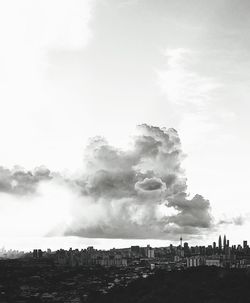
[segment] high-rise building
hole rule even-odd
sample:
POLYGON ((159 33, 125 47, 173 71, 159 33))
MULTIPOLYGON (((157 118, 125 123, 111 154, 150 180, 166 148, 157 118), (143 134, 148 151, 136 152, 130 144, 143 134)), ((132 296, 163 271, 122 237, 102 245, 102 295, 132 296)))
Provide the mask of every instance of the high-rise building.
POLYGON ((190 250, 189 246, 187 242, 184 242, 183 251, 184 249, 184 255, 189 255, 190 254, 190 250))
POLYGON ((34 249, 33 252, 33 258, 37 258, 35 259, 39 258, 42 258, 43 254, 42 250, 40 249, 34 249))
POLYGON ((213 250, 215 253, 216 247, 216 242, 213 242, 213 250))
POLYGON ((37 256, 38 254, 38 258, 42 258, 43 254, 42 250, 40 249, 38 249, 37 256))
POLYGON ((245 250, 248 246, 247 241, 245 239, 243 242, 243 247, 245 250))
POLYGON ((223 242, 223 246, 224 252, 227 245, 227 242, 226 237, 224 234, 223 242))
POLYGON ((222 242, 221 235, 219 236, 218 245, 219 251, 223 250, 222 249, 222 242))
POLYGON ((154 258, 154 250, 151 246, 150 248, 150 245, 147 245, 146 250, 146 257, 149 258, 154 258))
MULTIPOLYGON (((93 246, 89 246, 88 248, 87 246, 87 251, 89 252, 93 252, 94 251, 94 247, 93 246)), ((72 251, 72 248, 71 249, 72 251)))
POLYGON ((34 249, 33 252, 33 258, 37 258, 38 252, 37 254, 37 249, 34 249))

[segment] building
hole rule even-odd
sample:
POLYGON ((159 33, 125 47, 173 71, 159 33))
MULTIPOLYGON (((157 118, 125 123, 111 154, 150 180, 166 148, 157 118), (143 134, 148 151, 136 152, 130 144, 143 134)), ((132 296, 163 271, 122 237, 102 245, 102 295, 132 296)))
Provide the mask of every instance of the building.
POLYGON ((190 249, 188 243, 186 242, 184 242, 183 253, 184 251, 184 256, 190 256, 191 252, 190 254, 190 249))
POLYGON ((38 259, 38 258, 42 258, 43 254, 43 253, 41 249, 34 249, 33 252, 33 258, 38 259))
POLYGON ((150 248, 150 245, 147 245, 146 250, 146 257, 149 258, 154 258, 155 257, 154 250, 151 246, 150 248))
POLYGON ((196 267, 204 265, 205 261, 204 257, 198 256, 193 256, 186 259, 187 268, 194 267, 196 267))
POLYGON ((223 243, 223 250, 225 251, 227 244, 226 236, 224 234, 223 243))
POLYGON ((213 250, 215 253, 216 249, 216 242, 213 242, 213 250))
POLYGON ((219 252, 223 251, 222 250, 222 243, 221 234, 219 237, 218 244, 219 252))
POLYGON ((214 266, 221 267, 221 263, 220 259, 213 258, 211 259, 206 259, 205 261, 205 265, 208 266, 214 266))

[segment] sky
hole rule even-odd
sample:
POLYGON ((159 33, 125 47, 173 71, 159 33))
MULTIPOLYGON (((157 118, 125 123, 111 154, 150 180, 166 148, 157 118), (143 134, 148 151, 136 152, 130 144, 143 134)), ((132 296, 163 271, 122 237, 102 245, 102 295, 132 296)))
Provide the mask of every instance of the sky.
POLYGON ((250 67, 249 0, 174 0, 10 0, 0 2, 0 139, 0 245, 17 249, 85 247, 91 244, 98 248, 122 247, 134 244, 168 245, 171 241, 177 244, 180 237, 192 244, 209 244, 217 239, 219 234, 226 234, 234 244, 249 240, 250 208, 248 195, 250 163, 249 159, 250 143, 248 138, 250 105, 248 101, 250 83, 249 72, 250 67))

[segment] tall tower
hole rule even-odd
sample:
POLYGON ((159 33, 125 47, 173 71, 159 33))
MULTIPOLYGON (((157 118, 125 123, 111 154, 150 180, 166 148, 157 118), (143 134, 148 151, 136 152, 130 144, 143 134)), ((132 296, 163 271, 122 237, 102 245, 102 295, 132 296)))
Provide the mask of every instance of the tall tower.
POLYGON ((227 245, 226 236, 224 234, 223 243, 223 248, 225 251, 225 249, 227 245))
POLYGON ((181 235, 180 240, 180 246, 182 250, 182 242, 183 240, 181 235))
POLYGON ((218 245, 219 251, 223 250, 222 249, 222 242, 221 235, 219 236, 218 245))

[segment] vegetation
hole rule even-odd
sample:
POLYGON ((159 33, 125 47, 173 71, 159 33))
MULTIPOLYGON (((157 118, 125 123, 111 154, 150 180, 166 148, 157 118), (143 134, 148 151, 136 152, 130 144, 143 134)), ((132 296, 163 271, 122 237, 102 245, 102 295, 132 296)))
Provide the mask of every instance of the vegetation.
POLYGON ((159 271, 156 274, 145 279, 142 278, 135 281, 125 288, 117 287, 112 290, 109 294, 103 295, 97 295, 90 297, 88 302, 95 303, 180 303, 228 303, 232 302, 243 303, 250 302, 250 275, 248 271, 239 269, 229 270, 213 267, 200 267, 182 271, 177 271, 169 272, 159 271))

